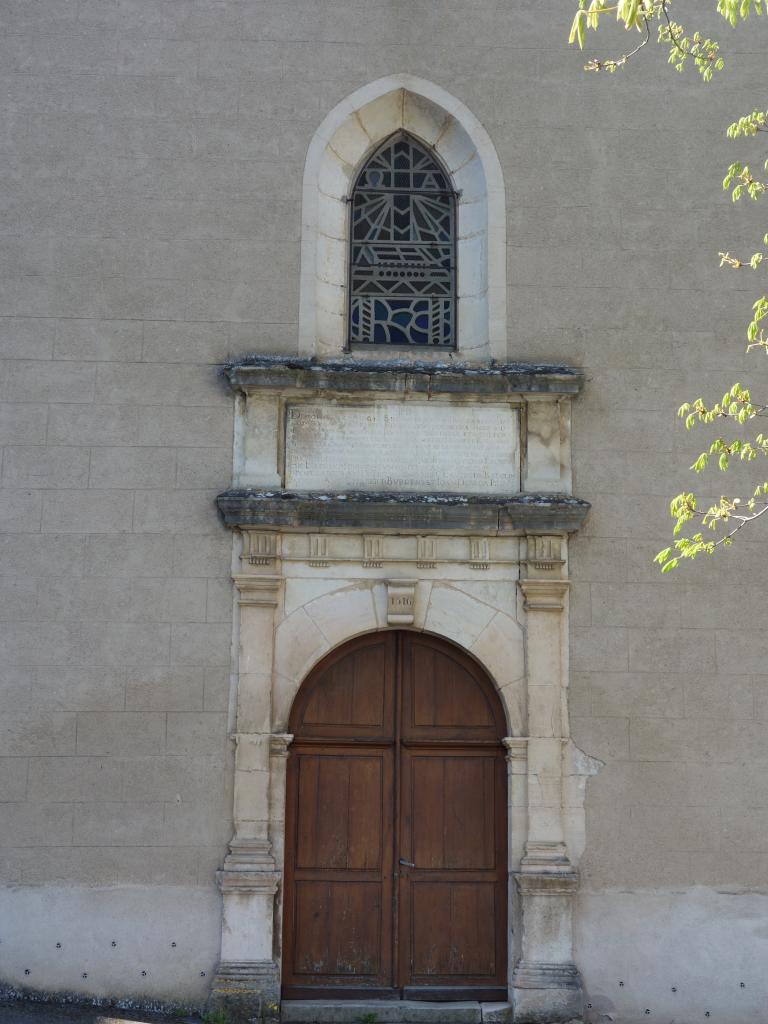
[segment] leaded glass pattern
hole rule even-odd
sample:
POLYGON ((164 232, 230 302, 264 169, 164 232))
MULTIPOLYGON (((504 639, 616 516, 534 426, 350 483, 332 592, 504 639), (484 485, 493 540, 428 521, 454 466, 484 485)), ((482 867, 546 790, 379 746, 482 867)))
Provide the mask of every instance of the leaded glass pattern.
POLYGON ((456 198, 449 177, 432 154, 413 138, 401 132, 387 141, 369 158, 358 176, 352 195, 349 322, 351 343, 451 348, 455 346, 455 249, 456 198))

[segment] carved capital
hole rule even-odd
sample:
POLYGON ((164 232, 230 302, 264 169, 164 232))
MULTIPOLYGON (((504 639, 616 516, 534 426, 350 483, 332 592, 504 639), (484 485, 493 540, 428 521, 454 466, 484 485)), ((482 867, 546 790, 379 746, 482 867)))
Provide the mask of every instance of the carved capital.
POLYGON ((293 734, 286 733, 282 734, 272 734, 270 738, 270 755, 274 757, 287 757, 288 753, 288 749, 294 738, 293 734))
POLYGON ((387 580, 387 621, 389 625, 411 625, 414 621, 415 597, 417 581, 411 579, 387 580))
POLYGON ((527 579, 518 581, 524 596, 526 610, 559 612, 563 611, 565 598, 568 591, 569 582, 564 580, 527 579))
POLYGON ((239 592, 239 605, 244 606, 276 606, 278 601, 281 577, 269 575, 234 574, 233 581, 239 592))
POLYGON ((528 755, 528 739, 525 737, 503 737, 502 742, 507 751, 506 758, 508 764, 519 763, 526 763, 528 755))

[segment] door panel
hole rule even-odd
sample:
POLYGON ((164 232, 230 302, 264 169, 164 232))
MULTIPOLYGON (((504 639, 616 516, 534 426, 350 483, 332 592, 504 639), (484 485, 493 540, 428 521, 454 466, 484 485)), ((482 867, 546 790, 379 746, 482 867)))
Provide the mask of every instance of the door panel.
POLYGON ((457 648, 437 642, 427 635, 403 633, 401 644, 401 727, 403 740, 455 740, 460 742, 485 741, 497 744, 506 733, 503 711, 492 683, 471 659, 457 648))
POLYGON ((427 999, 506 998, 506 766, 500 738, 505 734, 504 716, 492 683, 469 657, 445 642, 408 632, 387 632, 357 639, 326 658, 302 685, 288 727, 295 735, 288 762, 284 907, 283 994, 286 998, 406 997, 427 999))
POLYGON ((478 978, 494 980, 496 975, 495 922, 495 882, 481 883, 412 881, 412 927, 413 963, 410 984, 433 985, 438 979, 443 986, 451 978, 473 983, 478 978))
POLYGON ((495 869, 494 775, 496 758, 493 753, 484 756, 438 755, 430 752, 422 755, 413 754, 411 765, 411 790, 407 798, 411 805, 412 839, 412 860, 422 869, 495 869))
POLYGON ((395 665, 397 646, 394 633, 382 633, 357 639, 323 660, 302 686, 291 721, 297 737, 368 738, 394 738, 394 690, 396 678, 395 665), (293 726, 294 717, 300 717, 300 722, 293 726))
POLYGON ((382 886, 374 882, 337 882, 301 881, 296 884, 296 942, 294 955, 297 975, 309 975, 314 979, 321 977, 327 981, 339 978, 346 984, 352 978, 357 985, 368 981, 377 982, 381 973, 382 886))
POLYGON ((286 856, 284 926, 285 990, 303 986, 347 987, 392 989, 392 835, 394 782, 392 745, 375 750, 312 744, 297 748, 292 757, 288 780, 288 813, 286 825, 286 856))
POLYGON ((383 849, 383 774, 385 767, 380 753, 365 756, 345 751, 343 756, 309 753, 301 755, 298 764, 298 798, 296 868, 381 870, 383 849))
POLYGON ((506 896, 506 867, 505 762, 500 749, 403 748, 401 757, 401 857, 409 863, 400 867, 400 937, 399 980, 401 987, 460 987, 466 990, 505 985, 506 925, 503 907, 506 896))

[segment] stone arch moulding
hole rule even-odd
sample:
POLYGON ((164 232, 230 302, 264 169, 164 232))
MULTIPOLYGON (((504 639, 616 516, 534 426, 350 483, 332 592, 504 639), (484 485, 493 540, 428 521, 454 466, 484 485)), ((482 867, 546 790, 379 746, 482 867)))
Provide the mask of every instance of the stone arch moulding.
POLYGON ((348 243, 348 200, 358 168, 373 148, 397 130, 405 130, 433 148, 450 172, 458 193, 458 310, 457 349, 460 355, 474 360, 506 357, 506 207, 501 165, 491 139, 479 120, 459 100, 437 85, 409 74, 397 74, 372 82, 347 97, 328 114, 311 140, 306 160, 303 184, 299 348, 302 355, 333 356, 346 350, 348 243))
MULTIPOLYGON (((473 659, 493 682, 505 713, 509 735, 520 735, 523 728, 525 692, 524 635, 519 623, 503 610, 494 609, 459 587, 437 583, 415 583, 414 623, 404 628, 430 634, 454 645, 473 659)), ((295 609, 280 622, 275 631, 273 731, 279 734, 287 729, 293 703, 304 681, 322 659, 349 640, 386 628, 387 582, 373 580, 370 586, 346 585, 322 595, 295 609)))

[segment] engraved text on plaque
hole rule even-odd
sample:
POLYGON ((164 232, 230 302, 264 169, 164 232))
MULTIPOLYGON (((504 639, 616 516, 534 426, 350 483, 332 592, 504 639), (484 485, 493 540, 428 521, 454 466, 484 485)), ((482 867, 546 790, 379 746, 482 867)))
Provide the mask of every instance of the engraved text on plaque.
POLYGON ((519 425, 517 409, 505 404, 473 404, 382 401, 363 405, 297 403, 287 409, 285 451, 285 487, 298 490, 351 490, 512 494, 519 491, 519 425))

